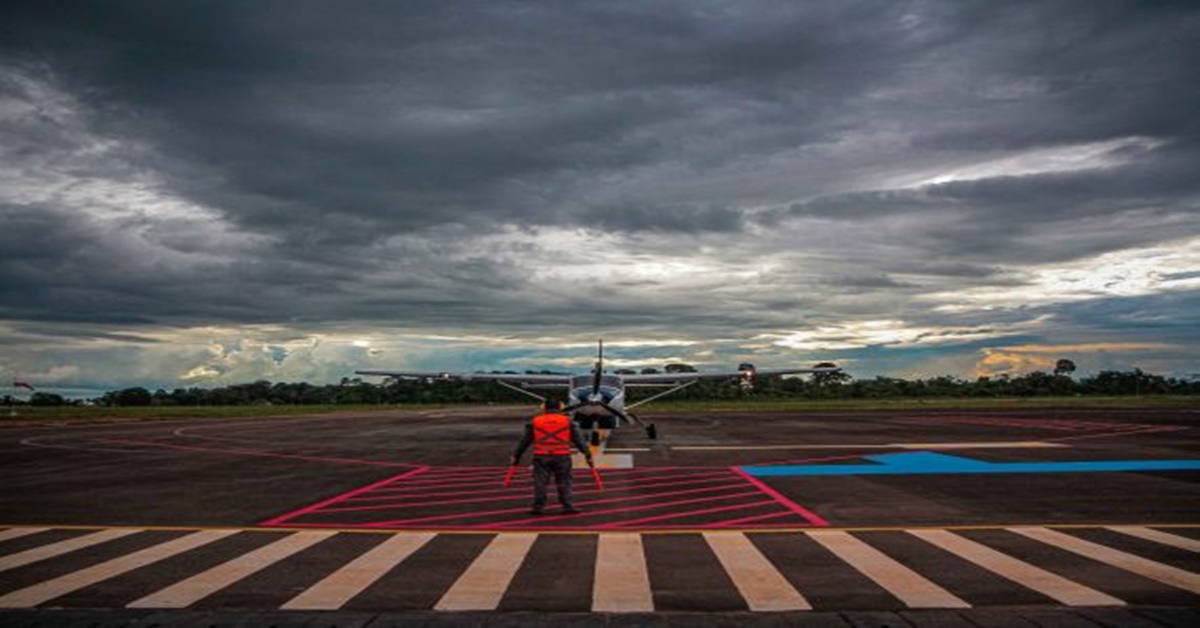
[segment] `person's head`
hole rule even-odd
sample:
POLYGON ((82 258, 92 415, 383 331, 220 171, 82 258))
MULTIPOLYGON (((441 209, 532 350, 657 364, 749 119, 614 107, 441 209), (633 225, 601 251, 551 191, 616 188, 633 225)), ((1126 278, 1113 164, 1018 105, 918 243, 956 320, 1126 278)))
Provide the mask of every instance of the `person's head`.
POLYGON ((561 401, 557 399, 546 399, 542 405, 542 409, 546 411, 558 411, 562 409, 563 405, 561 401))

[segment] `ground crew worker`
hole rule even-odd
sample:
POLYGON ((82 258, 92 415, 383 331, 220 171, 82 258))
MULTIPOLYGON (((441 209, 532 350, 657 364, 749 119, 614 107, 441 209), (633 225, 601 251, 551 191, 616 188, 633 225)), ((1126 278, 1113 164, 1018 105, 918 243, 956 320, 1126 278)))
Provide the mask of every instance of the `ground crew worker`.
POLYGON ((523 453, 532 444, 533 454, 534 499, 529 514, 542 515, 547 501, 547 490, 550 477, 554 477, 558 498, 563 514, 572 514, 582 512, 574 506, 572 491, 572 469, 571 450, 573 446, 584 454, 589 466, 593 465, 592 456, 578 428, 562 410, 562 402, 555 400, 548 400, 542 405, 543 413, 532 418, 526 425, 523 437, 512 454, 510 462, 512 466, 517 466, 523 453))

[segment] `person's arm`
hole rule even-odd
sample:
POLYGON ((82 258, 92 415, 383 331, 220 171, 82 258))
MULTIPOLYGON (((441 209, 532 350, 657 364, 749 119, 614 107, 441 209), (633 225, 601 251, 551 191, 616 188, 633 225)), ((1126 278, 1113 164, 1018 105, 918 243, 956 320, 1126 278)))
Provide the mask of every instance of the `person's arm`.
POLYGON ((528 422, 525 426, 523 437, 513 452, 510 461, 510 466, 516 466, 524 452, 533 443, 533 427, 532 422, 528 422))
POLYGON ((571 438, 574 445, 585 457, 590 466, 592 463, 592 456, 590 448, 584 438, 578 425, 573 422, 571 424, 571 438))

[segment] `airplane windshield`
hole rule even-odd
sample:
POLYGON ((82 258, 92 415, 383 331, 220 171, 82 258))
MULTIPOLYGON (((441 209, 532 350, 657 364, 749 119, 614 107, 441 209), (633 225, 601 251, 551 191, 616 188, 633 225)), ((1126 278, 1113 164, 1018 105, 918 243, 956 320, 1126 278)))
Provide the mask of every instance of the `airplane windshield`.
MULTIPOLYGON (((585 388, 590 389, 593 385, 594 375, 581 375, 572 377, 571 384, 571 388, 585 388)), ((615 375, 601 375, 600 385, 603 387, 612 388, 620 388, 622 383, 620 377, 615 375)))

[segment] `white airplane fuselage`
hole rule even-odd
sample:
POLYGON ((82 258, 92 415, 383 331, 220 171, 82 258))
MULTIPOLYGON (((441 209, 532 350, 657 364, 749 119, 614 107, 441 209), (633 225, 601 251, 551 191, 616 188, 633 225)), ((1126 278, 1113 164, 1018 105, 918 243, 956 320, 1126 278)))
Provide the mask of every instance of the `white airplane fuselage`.
POLYGON ((602 375, 596 388, 593 374, 575 376, 571 378, 567 406, 578 406, 575 412, 577 418, 584 419, 612 417, 611 413, 603 406, 607 406, 618 412, 623 412, 625 404, 625 387, 621 377, 614 375, 602 375))

